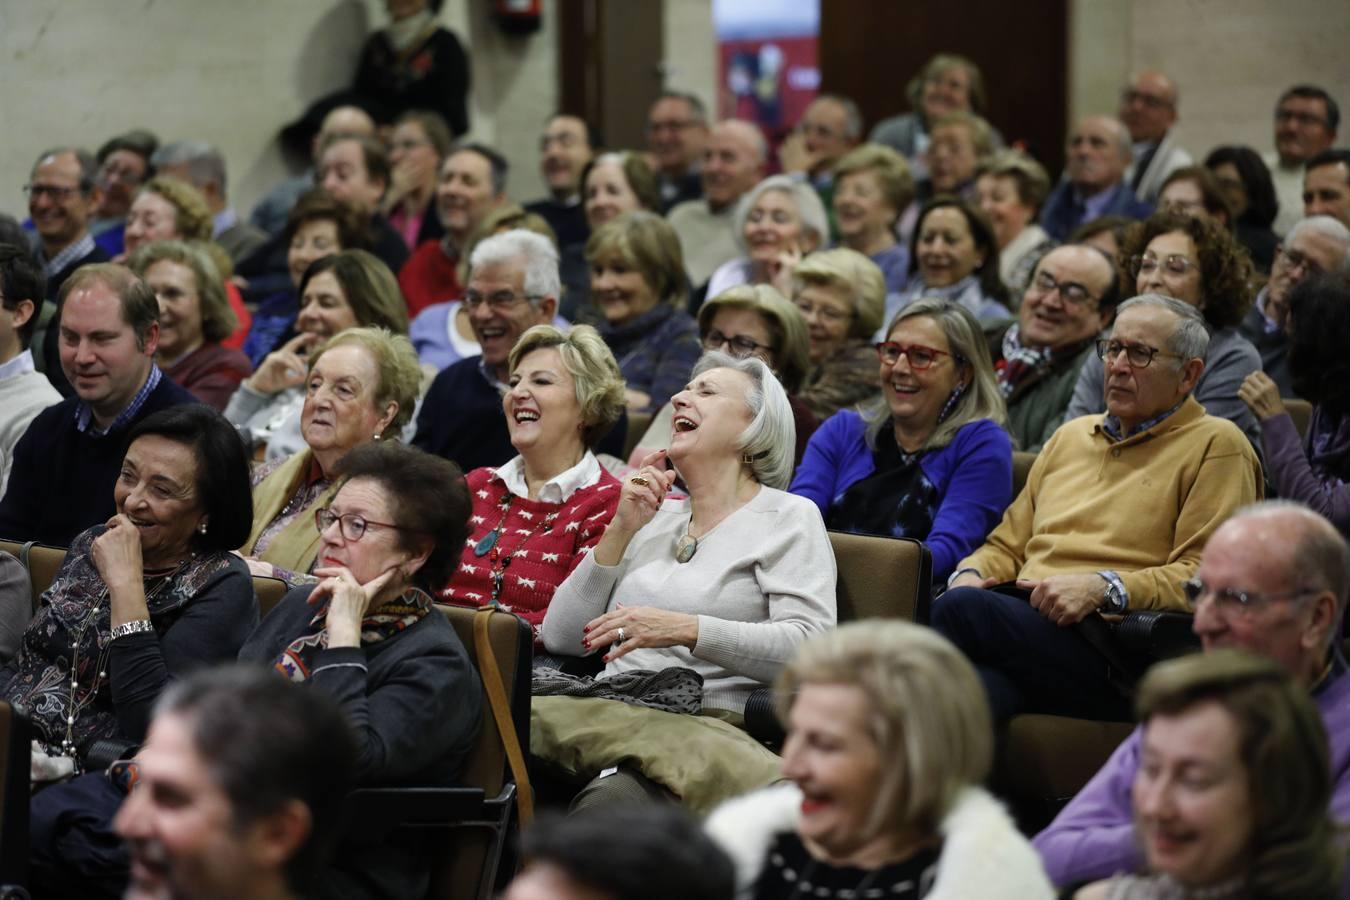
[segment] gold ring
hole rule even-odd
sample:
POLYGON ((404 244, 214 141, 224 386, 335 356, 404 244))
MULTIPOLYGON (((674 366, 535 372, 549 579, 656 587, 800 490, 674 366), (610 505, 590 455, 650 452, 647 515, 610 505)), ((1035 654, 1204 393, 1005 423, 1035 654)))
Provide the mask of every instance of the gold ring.
POLYGON ((650 482, 647 478, 641 475, 634 475, 629 479, 631 483, 640 486, 648 486, 650 482))

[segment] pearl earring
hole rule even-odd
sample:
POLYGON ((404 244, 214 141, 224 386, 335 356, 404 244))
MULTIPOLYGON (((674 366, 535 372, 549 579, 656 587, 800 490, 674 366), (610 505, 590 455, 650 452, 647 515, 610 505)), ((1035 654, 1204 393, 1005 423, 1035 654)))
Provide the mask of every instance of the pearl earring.
POLYGON ((204 520, 199 523, 197 530, 201 535, 206 535, 208 528, 207 522, 204 520))

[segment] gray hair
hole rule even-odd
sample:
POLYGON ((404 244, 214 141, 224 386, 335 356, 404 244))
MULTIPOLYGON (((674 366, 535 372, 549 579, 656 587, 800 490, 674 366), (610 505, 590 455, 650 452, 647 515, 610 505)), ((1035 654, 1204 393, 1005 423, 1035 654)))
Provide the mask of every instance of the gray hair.
POLYGON ((60 146, 44 150, 34 162, 30 172, 35 173, 37 168, 49 158, 58 156, 68 153, 74 155, 80 168, 80 188, 82 193, 87 195, 95 186, 98 168, 98 164, 95 156, 85 149, 73 146, 60 146))
POLYGON ((1338 220, 1328 215, 1317 215, 1302 219, 1293 226, 1284 238, 1283 246, 1287 247, 1300 235, 1306 231, 1338 242, 1341 246, 1341 257, 1338 269, 1342 272, 1350 271, 1350 228, 1338 220))
POLYGON ((715 368, 732 369, 748 376, 753 386, 745 399, 753 417, 750 424, 738 438, 738 449, 751 458, 749 465, 756 480, 762 485, 785 491, 790 483, 794 465, 796 435, 793 414, 785 391, 767 364, 757 357, 736 358, 717 350, 703 354, 694 367, 691 379, 715 368))
MULTIPOLYGON (((553 297, 556 301, 561 295, 558 252, 547 238, 528 230, 518 228, 486 238, 475 247, 470 258, 470 273, 484 265, 498 264, 523 267, 524 271, 523 290, 532 298, 553 297)), ((539 301, 531 299, 531 303, 537 307, 539 301)))
POLYGON ((1128 300, 1121 304, 1116 311, 1116 321, 1128 310, 1134 307, 1150 306, 1164 309, 1175 315, 1179 320, 1178 325, 1169 336, 1167 350, 1179 356, 1178 369, 1189 359, 1205 359, 1210 340, 1209 331, 1199 310, 1187 303, 1158 293, 1147 293, 1128 300))
POLYGON ((843 95, 828 93, 817 94, 813 102, 824 101, 830 101, 836 103, 845 111, 845 137, 852 140, 858 139, 862 136, 863 122, 861 111, 857 103, 852 99, 843 95))
POLYGON ((763 195, 775 191, 788 195, 796 207, 804 229, 813 232, 817 238, 817 249, 825 247, 829 242, 830 235, 828 214, 816 190, 808 183, 796 180, 786 175, 779 174, 765 178, 748 191, 738 202, 733 218, 734 237, 741 250, 748 253, 748 247, 745 242, 744 231, 746 221, 753 207, 763 195))
POLYGON ((200 190, 211 184, 217 184, 222 194, 226 191, 226 168, 224 158, 214 146, 204 141, 192 140, 181 140, 162 145, 151 157, 151 166, 157 170, 165 166, 185 166, 187 180, 200 190))

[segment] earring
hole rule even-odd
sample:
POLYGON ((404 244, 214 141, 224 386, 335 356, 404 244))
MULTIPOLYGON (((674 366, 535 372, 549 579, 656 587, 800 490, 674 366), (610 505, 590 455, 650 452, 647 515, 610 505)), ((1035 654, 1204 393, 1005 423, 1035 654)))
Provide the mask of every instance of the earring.
POLYGON ((378 431, 373 434, 372 440, 377 441, 381 440, 382 432, 378 431))
POLYGON ((945 403, 937 419, 938 424, 944 422, 952 412, 962 396, 965 389, 964 385, 958 384, 945 403))
POLYGON ((749 465, 753 465, 754 458, 751 454, 747 453, 743 453, 741 459, 744 464, 749 465))
POLYGON ((202 535, 206 534, 208 530, 208 526, 206 520, 202 520, 199 524, 197 528, 198 533, 202 535))

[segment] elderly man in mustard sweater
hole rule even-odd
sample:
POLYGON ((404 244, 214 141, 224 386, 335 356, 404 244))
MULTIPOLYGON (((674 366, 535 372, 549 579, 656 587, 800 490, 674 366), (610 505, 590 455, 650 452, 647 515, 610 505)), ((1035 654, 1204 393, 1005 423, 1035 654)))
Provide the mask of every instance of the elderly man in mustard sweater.
POLYGON ((1038 455, 1025 485, 985 544, 961 562, 933 609, 932 626, 953 641, 974 662, 986 689, 997 726, 1020 713, 1041 713, 1098 719, 1130 719, 1130 704, 1124 692, 1130 673, 1110 670, 1105 655, 1074 626, 1095 612, 1111 615, 1146 609, 1187 610, 1182 585, 1196 570, 1207 538, 1238 508, 1262 498, 1261 465, 1249 442, 1230 421, 1210 416, 1190 395, 1203 370, 1208 334, 1200 317, 1187 303, 1148 293, 1121 304, 1110 338, 1097 344, 1105 364, 1104 389, 1108 413, 1072 419, 1057 430, 1038 455))

